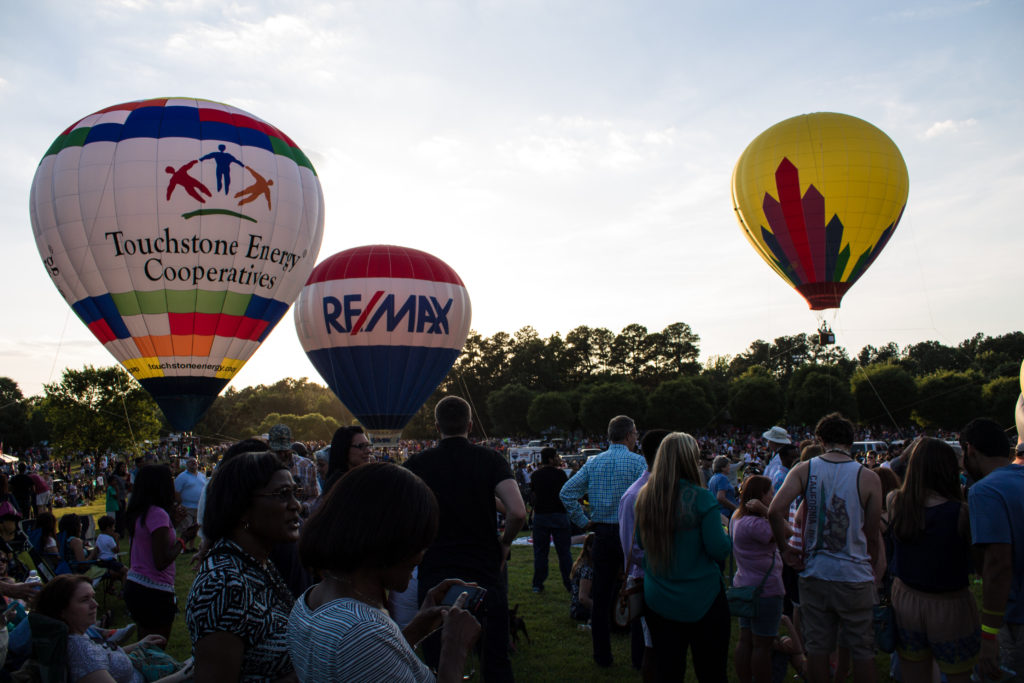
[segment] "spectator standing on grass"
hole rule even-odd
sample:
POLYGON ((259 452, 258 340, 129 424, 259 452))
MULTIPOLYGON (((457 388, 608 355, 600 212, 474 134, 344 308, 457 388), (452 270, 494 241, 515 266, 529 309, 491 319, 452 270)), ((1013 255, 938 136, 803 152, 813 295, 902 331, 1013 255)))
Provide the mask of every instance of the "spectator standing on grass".
POLYGON ((883 550, 880 546, 881 485, 878 476, 855 461, 850 455, 854 437, 854 424, 838 413, 830 413, 818 422, 815 433, 825 449, 823 454, 795 466, 772 501, 769 512, 773 535, 784 560, 801 571, 799 582, 800 613, 808 658, 808 672, 812 683, 824 683, 829 680, 829 657, 838 645, 851 651, 854 680, 870 683, 876 680, 873 610, 876 601, 874 561, 883 550), (803 555, 786 543, 790 534, 787 518, 791 503, 800 493, 805 493, 806 519, 802 537, 803 555))
POLYGON ((611 667, 613 663, 610 634, 611 609, 615 598, 616 581, 623 566, 624 558, 619 536, 618 507, 623 494, 646 470, 646 463, 643 457, 633 451, 638 441, 639 435, 633 418, 621 414, 610 420, 607 433, 610 444, 608 450, 589 458, 576 474, 562 487, 560 497, 572 520, 578 526, 595 533, 593 556, 594 578, 592 628, 593 659, 599 667, 611 667), (590 518, 585 514, 579 501, 586 494, 590 504, 590 518))
POLYGON ((969 491, 970 525, 977 569, 982 577, 981 647, 978 664, 979 673, 987 680, 1004 680, 1000 666, 1015 672, 1014 682, 1024 680, 1024 456, 1024 449, 1019 442, 1015 453, 1011 452, 1009 440, 999 424, 990 419, 980 418, 969 422, 961 431, 959 436, 965 469, 976 481, 969 491))
MULTIPOLYGON (((647 464, 647 469, 626 491, 622 497, 618 507, 619 535, 624 557, 624 567, 627 583, 632 583, 643 579, 643 551, 637 542, 635 531, 635 502, 639 492, 647 482, 654 465, 658 449, 662 441, 671 432, 663 429, 647 430, 641 441, 641 452, 647 464)), ((630 623, 631 633, 631 659, 633 667, 638 670, 644 670, 646 679, 654 675, 653 645, 645 618, 641 618, 630 623)))
POLYGON ((168 641, 177 609, 175 592, 176 558, 196 534, 198 527, 190 527, 181 538, 175 536, 172 518, 174 507, 174 485, 169 468, 161 465, 147 465, 140 471, 128 503, 127 522, 132 534, 130 557, 130 568, 124 588, 125 605, 138 627, 140 639, 150 634, 158 634, 168 641))
MULTIPOLYGON (((404 466, 420 477, 435 494, 440 512, 437 537, 427 550, 419 567, 418 582, 419 600, 421 605, 430 590, 449 577, 477 583, 487 589, 482 614, 482 671, 484 681, 512 681, 513 675, 508 655, 509 631, 507 588, 504 569, 511 547, 526 519, 525 505, 508 462, 494 450, 469 443, 468 436, 472 428, 472 415, 470 405, 461 397, 445 396, 435 406, 435 424, 440 436, 439 445, 412 456, 404 466), (505 529, 499 540, 496 529, 496 498, 505 508, 505 529)), ((434 668, 439 664, 442 647, 438 637, 434 636, 423 642, 426 663, 434 668)))
POLYGON ((723 529, 718 505, 713 495, 700 485, 699 448, 695 439, 688 434, 677 432, 665 437, 659 448, 650 478, 638 495, 636 505, 636 532, 644 550, 644 596, 647 607, 646 620, 652 639, 658 680, 681 681, 685 678, 687 652, 691 652, 696 676, 701 683, 726 681, 731 621, 722 581, 723 565, 731 549, 731 544, 723 529))
POLYGON ((532 586, 533 592, 542 592, 548 575, 548 554, 550 543, 553 538, 563 586, 571 593, 570 574, 573 562, 570 549, 571 541, 571 531, 569 518, 559 497, 559 492, 567 480, 566 474, 560 469, 561 461, 557 451, 551 447, 544 447, 541 452, 541 467, 532 475, 532 490, 534 498, 533 533, 534 567, 532 586))
POLYGON ((898 652, 903 683, 931 683, 934 661, 949 683, 967 683, 980 649, 980 624, 976 601, 969 588, 970 539, 968 515, 959 480, 960 464, 952 447, 940 439, 926 437, 915 442, 908 451, 907 477, 903 487, 892 492, 889 499, 890 533, 894 546, 891 570, 894 577, 891 598, 898 634, 898 652))
POLYGON ((198 523, 198 509, 200 497, 207 482, 206 475, 198 471, 198 460, 194 457, 189 457, 186 462, 186 469, 177 475, 175 479, 175 490, 185 513, 182 518, 176 526, 179 536, 186 529, 194 524, 198 523))
POLYGON ((11 492, 22 515, 26 519, 35 515, 34 505, 35 487, 33 481, 26 473, 27 467, 24 462, 19 462, 17 466, 18 473, 11 478, 9 482, 11 492))

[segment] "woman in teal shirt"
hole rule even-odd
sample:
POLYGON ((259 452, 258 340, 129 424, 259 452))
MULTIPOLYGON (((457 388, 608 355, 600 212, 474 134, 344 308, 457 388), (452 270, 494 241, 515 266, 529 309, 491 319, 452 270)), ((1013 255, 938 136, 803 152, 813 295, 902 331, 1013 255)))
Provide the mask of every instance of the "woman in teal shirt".
POLYGON ((696 440, 690 434, 675 432, 666 437, 660 445, 649 481, 639 493, 636 504, 636 529, 644 550, 644 592, 647 609, 645 617, 653 643, 659 680, 684 680, 687 650, 691 648, 696 677, 701 683, 726 681, 730 643, 731 621, 722 581, 722 567, 731 550, 731 544, 722 527, 718 502, 701 484, 699 450, 696 440))

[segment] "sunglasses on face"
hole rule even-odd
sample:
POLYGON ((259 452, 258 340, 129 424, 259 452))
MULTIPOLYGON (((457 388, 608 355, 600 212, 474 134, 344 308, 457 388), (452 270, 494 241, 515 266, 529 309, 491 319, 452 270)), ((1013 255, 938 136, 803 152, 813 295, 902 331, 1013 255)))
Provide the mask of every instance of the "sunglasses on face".
POLYGON ((298 501, 302 491, 302 487, 297 485, 283 487, 273 492, 263 492, 252 494, 256 497, 263 497, 274 498, 283 503, 287 503, 293 500, 298 501))

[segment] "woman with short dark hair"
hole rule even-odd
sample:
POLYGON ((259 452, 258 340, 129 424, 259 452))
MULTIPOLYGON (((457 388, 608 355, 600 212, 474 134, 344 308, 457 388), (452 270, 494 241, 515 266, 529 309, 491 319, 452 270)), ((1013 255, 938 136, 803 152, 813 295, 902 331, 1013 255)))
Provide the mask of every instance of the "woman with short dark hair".
POLYGON ((211 549, 200 567, 188 597, 186 619, 192 642, 196 665, 196 681, 273 681, 291 677, 293 672, 287 648, 286 631, 293 598, 273 563, 268 561, 271 550, 280 543, 296 541, 299 534, 300 507, 291 473, 273 452, 241 453, 219 466, 208 486, 202 527, 211 549))
POLYGON ((288 625, 289 650, 299 680, 373 680, 434 681, 434 677, 412 648, 440 625, 443 629, 439 681, 461 680, 465 655, 479 633, 479 625, 471 614, 461 609, 462 597, 449 609, 439 605, 449 588, 464 583, 456 579, 447 580, 430 590, 415 618, 402 631, 384 610, 388 591, 399 592, 406 590, 412 573, 437 533, 439 514, 433 492, 414 473, 388 463, 363 465, 345 475, 330 489, 304 527, 298 550, 304 564, 322 570, 324 578, 296 600, 288 625))

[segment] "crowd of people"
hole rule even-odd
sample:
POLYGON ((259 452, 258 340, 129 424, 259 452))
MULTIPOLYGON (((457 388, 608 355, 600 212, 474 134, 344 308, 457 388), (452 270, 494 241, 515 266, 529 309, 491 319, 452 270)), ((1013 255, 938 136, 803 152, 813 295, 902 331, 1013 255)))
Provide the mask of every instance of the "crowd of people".
POLYGON ((886 452, 853 454, 854 425, 837 413, 824 416, 813 431, 775 426, 763 433, 729 432, 695 435, 658 429, 640 430, 628 415, 612 418, 601 453, 566 467, 556 447, 543 448, 536 463, 511 465, 498 449, 469 442, 473 415, 465 400, 447 396, 436 405, 437 442, 406 444, 397 452, 375 459, 369 435, 357 426, 338 429, 330 444, 295 442, 287 425, 275 425, 267 435, 213 450, 187 449, 164 465, 154 459, 90 461, 89 477, 100 477, 107 504, 94 549, 85 545, 79 516, 69 513, 56 521, 46 501, 17 499, 12 489, 0 504, 0 519, 33 518, 42 552, 68 562, 72 573, 50 580, 38 594, 24 583, 0 582, 0 594, 25 601, 66 628, 68 665, 74 681, 154 681, 140 671, 141 654, 165 646, 182 611, 194 657, 158 680, 459 681, 474 647, 483 681, 512 681, 507 563, 512 543, 528 525, 534 552, 532 591, 547 591, 552 543, 569 617, 590 632, 594 667, 613 666, 612 616, 621 594, 643 595, 643 615, 632 622, 630 662, 644 680, 683 681, 689 661, 699 681, 779 681, 789 667, 810 681, 876 680, 880 607, 892 609, 894 678, 904 681, 967 681, 974 672, 994 681, 1024 673, 1024 594, 1019 605, 1024 557, 1024 448, 1014 452, 1002 427, 988 419, 971 421, 950 444, 950 435, 911 439, 886 452), (122 648, 100 629, 93 583, 77 573, 96 562, 123 581, 123 597, 140 642, 122 648), (191 552, 196 574, 184 606, 175 600, 177 558, 191 552), (983 578, 980 608, 970 588, 972 573, 983 578), (121 538, 129 539, 127 565, 120 563, 121 538), (738 614, 738 639, 731 635, 738 614))

